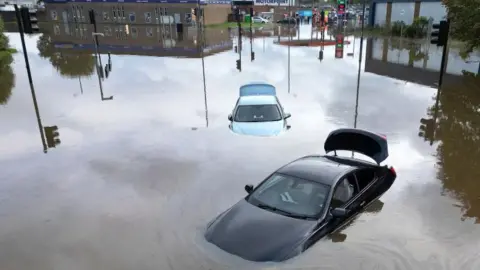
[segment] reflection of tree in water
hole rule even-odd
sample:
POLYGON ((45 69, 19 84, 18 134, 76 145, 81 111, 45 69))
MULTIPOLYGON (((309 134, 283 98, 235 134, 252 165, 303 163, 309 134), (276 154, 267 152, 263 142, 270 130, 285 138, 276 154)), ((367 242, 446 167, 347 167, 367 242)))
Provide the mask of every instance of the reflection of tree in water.
POLYGON ((39 49, 40 55, 43 58, 49 59, 50 62, 55 68, 62 76, 71 77, 91 76, 94 72, 95 66, 95 61, 94 56, 88 53, 65 53, 55 49, 51 41, 51 36, 47 33, 43 33, 37 42, 37 48, 39 49))
POLYGON ((15 85, 15 77, 13 71, 11 67, 11 63, 13 62, 13 58, 11 54, 1 54, 0 57, 0 104, 2 105, 7 103, 11 95, 13 89, 15 85))
POLYGON ((13 61, 12 55, 13 51, 10 49, 8 37, 4 33, 4 24, 2 19, 0 16, 0 104, 2 105, 7 103, 10 97, 15 83, 14 74, 10 65, 13 61))
MULTIPOLYGON (((466 217, 476 217, 478 222, 480 222, 480 139, 480 77, 475 78, 471 76, 466 76, 463 80, 461 84, 451 85, 446 85, 442 90, 440 96, 435 139, 441 142, 437 150, 438 163, 441 168, 439 172, 439 177, 443 182, 445 189, 454 193, 464 204, 466 217)), ((428 115, 434 117, 434 107, 429 109, 428 115)))
MULTIPOLYGON (((404 50, 408 50, 409 54, 409 65, 412 66, 414 62, 420 61, 425 59, 428 60, 428 55, 423 51, 426 51, 422 49, 422 44, 412 40, 404 39, 396 39, 392 38, 389 43, 391 51, 392 50, 397 50, 401 51, 404 50)), ((430 46, 430 44, 426 44, 426 46, 430 46)))

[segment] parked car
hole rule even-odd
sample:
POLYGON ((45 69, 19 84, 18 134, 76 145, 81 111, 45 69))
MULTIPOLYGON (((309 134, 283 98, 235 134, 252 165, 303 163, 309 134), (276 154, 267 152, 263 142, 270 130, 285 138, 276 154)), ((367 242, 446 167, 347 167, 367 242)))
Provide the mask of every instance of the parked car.
POLYGON ((269 23, 270 21, 264 18, 258 16, 254 16, 252 19, 252 22, 255 23, 269 23))
POLYGON ((230 208, 219 215, 208 224, 205 239, 225 251, 251 261, 284 261, 302 253, 326 235, 331 235, 344 226, 373 203, 391 187, 397 176, 394 168, 380 165, 388 156, 388 146, 386 137, 368 131, 357 129, 338 129, 330 133, 324 142, 325 155, 311 155, 300 158, 282 167, 270 175, 256 187, 246 184, 245 189, 248 195, 230 208), (375 163, 354 158, 337 156, 337 150, 345 150, 362 153, 372 158, 375 163), (327 155, 333 151, 335 155, 327 155))

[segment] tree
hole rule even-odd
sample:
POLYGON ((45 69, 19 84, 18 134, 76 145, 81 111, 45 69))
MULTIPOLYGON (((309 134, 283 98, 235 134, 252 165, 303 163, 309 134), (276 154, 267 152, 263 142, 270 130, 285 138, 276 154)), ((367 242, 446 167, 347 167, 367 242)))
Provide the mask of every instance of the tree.
MULTIPOLYGON (((466 76, 460 84, 450 85, 446 84, 440 93, 437 123, 438 123, 434 136, 436 140, 441 142, 437 150, 437 154, 438 164, 440 169, 437 177, 443 181, 444 189, 455 195, 464 205, 464 212, 466 217, 477 218, 477 222, 480 222, 480 188, 478 188, 478 181, 480 174, 480 77, 466 76)), ((435 114, 433 106, 428 113, 431 117, 435 114)))
POLYGON ((15 79, 13 71, 10 65, 13 61, 12 55, 16 50, 11 49, 9 45, 9 41, 8 37, 4 33, 4 26, 2 18, 0 16, 0 104, 2 105, 7 103, 11 95, 13 88, 15 84, 15 79))
POLYGON ((37 42, 37 47, 40 53, 39 53, 41 57, 49 60, 52 65, 62 76, 69 77, 78 77, 89 76, 93 74, 95 69, 95 57, 88 53, 83 53, 65 52, 55 48, 54 47, 51 41, 51 37, 49 33, 43 33, 37 42))
POLYGON ((480 13, 478 9, 480 6, 480 0, 442 0, 447 9, 449 18, 451 19, 451 32, 450 37, 466 42, 466 48, 467 52, 470 52, 477 48, 480 48, 480 23, 480 13))

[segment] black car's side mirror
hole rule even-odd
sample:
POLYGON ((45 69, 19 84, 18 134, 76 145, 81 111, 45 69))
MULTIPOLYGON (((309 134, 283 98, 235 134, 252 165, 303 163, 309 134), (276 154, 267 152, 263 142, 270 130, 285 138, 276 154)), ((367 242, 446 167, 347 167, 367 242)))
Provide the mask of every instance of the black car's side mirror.
POLYGON ((233 121, 233 118, 231 114, 230 115, 229 113, 228 118, 229 121, 233 121))
POLYGON ((247 193, 251 193, 252 192, 254 188, 253 185, 245 185, 245 190, 247 193))
POLYGON ((285 113, 284 119, 287 119, 291 117, 291 114, 289 113, 285 113))
POLYGON ((347 214, 347 210, 344 208, 337 207, 339 208, 335 208, 331 210, 331 213, 334 218, 338 218, 345 217, 347 214))
POLYGON ((291 129, 291 125, 287 125, 286 129, 289 130, 291 129))

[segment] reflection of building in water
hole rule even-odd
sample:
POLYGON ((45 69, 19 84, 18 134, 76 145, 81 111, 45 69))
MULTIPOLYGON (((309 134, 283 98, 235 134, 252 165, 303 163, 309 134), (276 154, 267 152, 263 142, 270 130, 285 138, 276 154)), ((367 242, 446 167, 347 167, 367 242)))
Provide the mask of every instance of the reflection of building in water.
MULTIPOLYGON (((195 15, 190 11, 194 5, 188 3, 189 7, 181 7, 182 4, 170 4, 174 7, 166 7, 162 4, 138 5, 128 3, 120 5, 109 3, 102 4, 98 3, 86 3, 71 2, 60 4, 47 4, 47 11, 51 23, 44 29, 51 33, 52 42, 57 49, 73 49, 92 52, 94 49, 92 35, 94 28, 89 22, 88 9, 95 9, 97 25, 97 32, 104 33, 104 37, 99 37, 99 51, 117 54, 128 54, 170 56, 201 57, 201 37, 195 24, 195 15)), ((205 33, 205 44, 204 53, 208 55, 232 49, 232 44, 228 30, 224 29, 206 28, 205 33)))
MULTIPOLYGON (((46 4, 47 17, 51 20, 66 23, 88 23, 89 19, 88 10, 94 9, 97 24, 112 23, 123 23, 131 25, 138 24, 161 25, 168 24, 183 25, 184 27, 195 24, 195 10, 198 0, 45 0, 46 4)), ((231 10, 230 0, 199 0, 205 17, 205 24, 215 24, 225 22, 231 10)), ((202 16, 200 21, 204 21, 202 16)))
MULTIPOLYGON (((295 27, 281 26, 273 26, 275 27, 267 26, 269 27, 253 28, 252 27, 253 37, 253 38, 264 37, 278 37, 276 36, 285 37, 293 37, 297 35, 297 30, 295 27)), ((250 30, 248 26, 241 29, 243 30, 242 35, 245 37, 250 37, 250 30)), ((238 29, 233 29, 234 36, 238 36, 238 29)))
POLYGON ((417 18, 421 16, 431 18, 437 22, 445 17, 447 13, 446 9, 441 0, 414 0, 416 1, 408 0, 370 0, 369 19, 369 25, 373 26, 378 25, 382 26, 389 25, 397 21, 402 21, 409 25, 417 18))
MULTIPOLYGON (((196 28, 188 28, 186 32, 182 34, 177 33, 167 32, 159 26, 152 27, 148 26, 137 26, 129 27, 125 25, 116 24, 102 26, 106 29, 104 37, 99 37, 99 52, 102 53, 110 52, 114 54, 147 55, 156 56, 170 56, 201 57, 201 38, 196 28)), ((61 26, 56 26, 61 29, 51 36, 53 45, 58 49, 75 50, 88 52, 92 52, 95 50, 92 38, 92 28, 82 29, 75 29, 74 34, 67 34, 61 26)), ((206 56, 233 49, 233 45, 228 30, 223 29, 207 28, 204 35, 205 39, 205 46, 203 50, 206 56)))
MULTIPOLYGON (((369 39, 367 42, 365 66, 365 71, 402 80, 433 87, 438 83, 439 72, 442 55, 442 48, 437 47, 428 43, 424 44, 416 43, 403 44, 396 40, 380 39, 369 39)), ((444 81, 445 83, 460 81, 463 70, 476 73, 478 68, 478 63, 466 63, 459 55, 458 50, 450 49, 444 81)))

